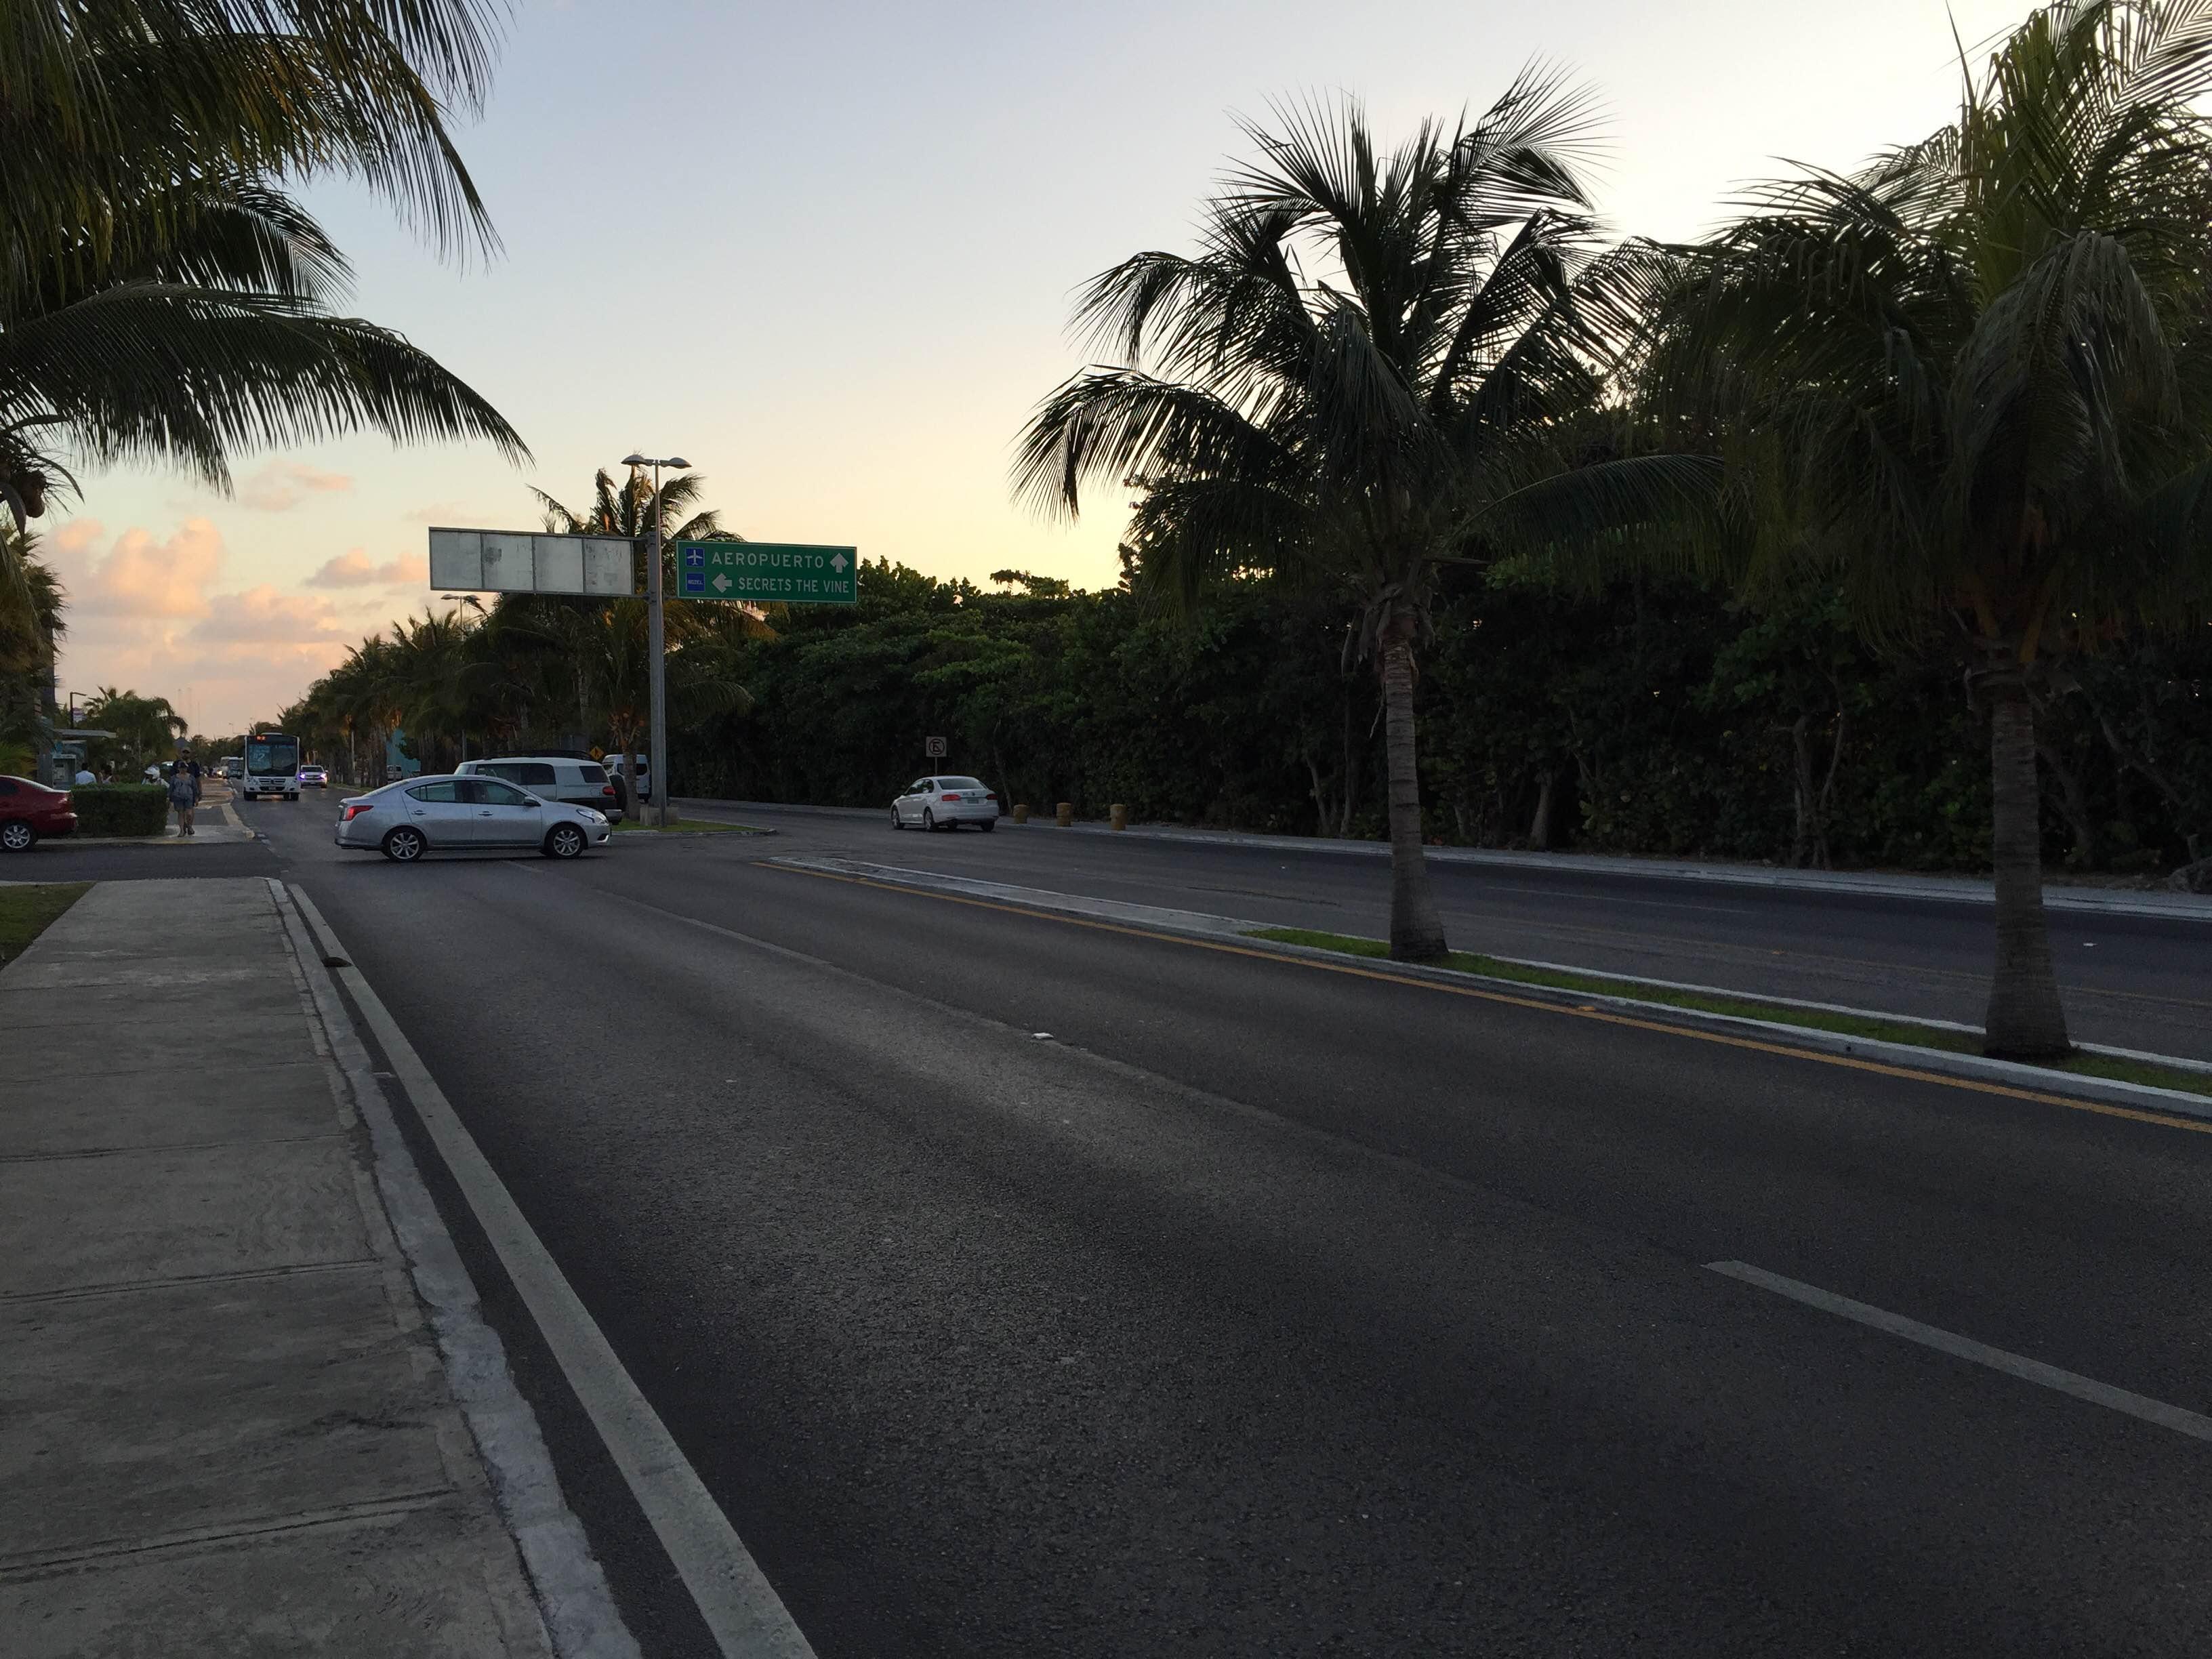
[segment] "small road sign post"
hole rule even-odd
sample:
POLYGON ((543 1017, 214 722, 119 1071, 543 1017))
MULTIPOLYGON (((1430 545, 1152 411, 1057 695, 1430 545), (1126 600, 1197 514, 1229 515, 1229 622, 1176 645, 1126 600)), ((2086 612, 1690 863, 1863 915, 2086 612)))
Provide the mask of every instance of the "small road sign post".
POLYGON ((929 736, 925 738, 925 752, 927 758, 941 759, 948 754, 947 738, 941 736, 929 736))
POLYGON ((760 604, 856 605, 858 556, 854 547, 720 541, 683 541, 677 544, 678 592, 682 598, 760 604))

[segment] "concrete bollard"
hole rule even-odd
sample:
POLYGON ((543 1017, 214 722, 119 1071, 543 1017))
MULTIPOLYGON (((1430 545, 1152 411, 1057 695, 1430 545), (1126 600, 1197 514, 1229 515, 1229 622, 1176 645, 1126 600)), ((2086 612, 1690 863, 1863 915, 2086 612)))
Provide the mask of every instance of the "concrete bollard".
POLYGON ((1027 824, 1030 813, 1030 807, 1026 804, 1016 804, 1012 809, 1012 821, 1017 824, 1027 824))
POLYGON ((1125 804, 1115 803, 1109 807, 1109 822, 1111 830, 1115 831, 1127 830, 1127 810, 1125 804))
POLYGON ((1055 817, 1056 824, 1060 827, 1071 827, 1073 821, 1073 807, 1072 803, 1061 802, 1057 805, 1055 817))

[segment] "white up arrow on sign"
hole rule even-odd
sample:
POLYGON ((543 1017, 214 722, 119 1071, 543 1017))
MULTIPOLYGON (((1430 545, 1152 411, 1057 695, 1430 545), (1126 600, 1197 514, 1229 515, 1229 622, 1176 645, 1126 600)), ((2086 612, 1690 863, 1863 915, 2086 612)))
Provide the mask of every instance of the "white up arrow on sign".
POLYGON ((834 556, 830 562, 833 569, 842 575, 847 566, 848 562, 844 558, 842 553, 834 556))
POLYGON ((718 592, 726 592, 732 586, 729 577, 725 574, 719 574, 714 577, 713 584, 718 592))

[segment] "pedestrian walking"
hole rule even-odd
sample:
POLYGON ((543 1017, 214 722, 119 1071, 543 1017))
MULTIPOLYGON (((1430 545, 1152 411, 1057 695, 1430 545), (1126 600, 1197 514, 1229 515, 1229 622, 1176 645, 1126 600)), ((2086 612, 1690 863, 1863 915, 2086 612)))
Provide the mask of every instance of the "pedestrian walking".
POLYGON ((94 785, 98 781, 96 776, 88 766, 81 763, 77 769, 74 776, 74 784, 78 787, 94 785))
POLYGON ((177 812, 179 836, 194 836, 194 812, 198 798, 193 778, 184 768, 179 767, 172 775, 168 786, 168 799, 177 812))

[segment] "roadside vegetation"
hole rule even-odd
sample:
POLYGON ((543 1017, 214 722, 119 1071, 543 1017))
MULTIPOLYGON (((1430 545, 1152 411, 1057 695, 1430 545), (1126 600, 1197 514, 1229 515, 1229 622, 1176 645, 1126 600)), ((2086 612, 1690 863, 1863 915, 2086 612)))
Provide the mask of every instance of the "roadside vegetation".
MULTIPOLYGON (((1186 252, 1139 251, 1093 281, 1073 319, 1094 360, 1043 399, 1017 445, 1016 492, 1054 513, 1133 501, 1119 588, 1087 595, 1015 569, 995 594, 870 562, 854 615, 689 607, 672 659, 672 792, 876 805, 920 763, 925 735, 951 738, 946 766, 988 775, 1012 799, 1265 828, 1388 836, 1393 848, 1392 951, 1413 961, 1447 955, 1419 849, 1437 841, 1995 871, 1997 892, 1987 1048, 2018 1058, 2069 1052, 2040 900, 2045 864, 2212 884, 2212 127, 2196 106, 2212 86, 2212 0, 2059 0, 1960 65, 1958 117, 1844 173, 1808 167, 1746 191, 1723 231, 1694 246, 1601 240, 1586 178, 1593 101, 1563 77, 1525 74, 1465 127, 1425 125, 1386 143, 1351 101, 1295 104, 1253 125, 1186 252)), ((638 727, 629 602, 502 602, 415 621, 364 647, 287 719, 349 742, 403 727, 424 759, 442 764, 467 734, 505 748, 562 733, 626 750, 638 727)), ((549 501, 550 523, 641 526, 635 477, 580 514, 549 501)))
POLYGON ((495 43, 494 10, 469 0, 22 0, 0 35, 0 757, 21 769, 52 731, 43 695, 67 603, 31 532, 57 497, 78 491, 78 470, 140 464, 174 468, 227 490, 235 456, 367 430, 406 443, 476 439, 513 459, 526 454, 518 434, 483 397, 400 335, 343 311, 351 276, 346 258, 295 195, 303 185, 343 178, 380 197, 442 256, 491 256, 498 241, 449 130, 451 117, 481 108, 495 43))
POLYGON ((15 959, 48 927, 92 886, 89 883, 46 884, 18 884, 0 885, 0 969, 15 959))

